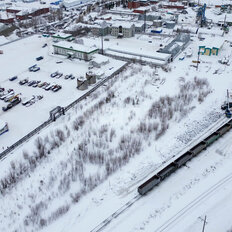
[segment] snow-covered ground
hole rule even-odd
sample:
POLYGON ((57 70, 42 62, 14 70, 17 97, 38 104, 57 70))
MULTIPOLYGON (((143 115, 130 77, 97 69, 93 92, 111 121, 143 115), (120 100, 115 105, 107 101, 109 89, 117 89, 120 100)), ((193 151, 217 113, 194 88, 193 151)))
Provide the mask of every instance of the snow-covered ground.
MULTIPOLYGON (((85 74, 88 70, 88 62, 77 60, 69 60, 65 57, 61 56, 57 56, 53 54, 52 40, 36 35, 23 39, 1 47, 1 50, 3 50, 4 54, 0 55, 0 64, 1 68, 0 77, 0 87, 7 89, 14 89, 15 94, 21 94, 22 101, 30 98, 34 95, 44 95, 43 99, 28 107, 22 105, 18 105, 6 112, 2 112, 2 107, 8 105, 4 101, 0 100, 0 116, 1 120, 7 122, 9 126, 9 132, 1 136, 1 142, 0 151, 5 149, 34 129, 49 118, 49 111, 56 107, 57 105, 66 106, 79 97, 94 86, 89 86, 88 90, 84 91, 77 90, 77 84, 76 79, 86 75, 85 74), (62 89, 58 92, 46 91, 41 88, 35 88, 25 85, 19 85, 19 81, 25 79, 38 81, 61 85, 62 89), (36 63, 41 69, 37 72, 29 72, 28 68, 36 63), (56 71, 63 73, 63 75, 60 79, 50 77, 50 74, 56 71), (74 81, 70 79, 66 80, 64 79, 65 75, 72 73, 75 77, 74 81), (43 55, 44 59, 40 61, 36 61, 36 57, 43 55), (19 78, 13 81, 9 81, 9 77, 17 76, 19 78), (41 47, 47 42, 47 47, 43 48, 41 47), (63 63, 55 63, 60 60, 63 63)), ((103 60, 108 59, 109 63, 101 67, 101 72, 105 74, 101 78, 106 77, 122 66, 125 62, 103 57, 103 60)), ((96 60, 101 62, 103 56, 96 54, 96 60)))
MULTIPOLYGON (((179 155, 200 138, 210 133, 212 129, 226 120, 220 107, 226 98, 226 90, 232 91, 231 66, 231 47, 226 41, 218 56, 200 56, 200 64, 196 66, 198 55, 198 46, 201 42, 193 35, 188 48, 192 50, 192 57, 187 57, 183 51, 168 67, 159 68, 131 63, 127 69, 105 84, 94 93, 62 117, 18 148, 0 163, 0 231, 28 231, 59 232, 90 231, 118 209, 138 194, 137 187, 160 168, 170 159, 179 155), (229 58, 229 65, 224 65, 219 63, 225 56, 229 58)), ((231 152, 231 142, 232 132, 230 131, 205 151, 171 176, 145 196, 140 199, 104 229, 104 231, 148 231, 200 231, 203 224, 202 219, 207 215, 206 231, 226 231, 232 227, 230 216, 228 212, 231 208, 231 187, 230 180, 232 159, 231 152)), ((75 81, 61 79, 51 80, 63 86, 59 93, 48 93, 43 90, 19 85, 15 82, 10 82, 8 78, 17 74, 20 80, 27 77, 51 82, 50 73, 57 70, 66 74, 83 75, 88 69, 88 64, 79 60, 70 61, 52 54, 49 40, 35 36, 3 47, 4 55, 0 57, 1 70, 0 77, 0 84, 7 88, 11 87, 27 96, 43 94, 45 98, 27 109, 20 105, 1 115, 1 120, 9 120, 10 132, 0 137, 1 147, 9 145, 29 131, 35 126, 47 119, 49 110, 55 106, 68 104, 83 93, 76 90, 75 81), (41 55, 45 58, 37 64, 42 68, 38 73, 28 73, 27 68, 34 64, 35 58, 41 55), (9 66, 9 60, 12 60, 13 70, 9 66), (48 43, 48 47, 42 48, 43 43, 48 43), (62 60, 64 63, 55 63, 62 60)), ((110 41, 106 41, 106 47, 120 46, 126 50, 140 51, 142 47, 145 54, 156 49, 161 40, 149 42, 149 36, 139 36, 134 38, 120 40, 110 37, 110 41)), ((109 75, 125 63, 109 59, 110 63, 104 68, 105 74, 109 75)), ((101 46, 100 38, 90 38, 84 44, 101 46)), ((229 40, 232 34, 230 33, 223 38, 229 40)))

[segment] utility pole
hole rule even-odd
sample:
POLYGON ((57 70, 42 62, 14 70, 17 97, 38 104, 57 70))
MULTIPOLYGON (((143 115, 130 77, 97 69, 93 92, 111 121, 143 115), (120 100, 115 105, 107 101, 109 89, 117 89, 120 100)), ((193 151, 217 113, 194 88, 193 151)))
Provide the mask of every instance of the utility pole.
POLYGON ((102 51, 102 56, 103 54, 103 30, 102 32, 101 39, 102 51))
POLYGON ((146 9, 144 12, 144 34, 146 31, 146 9))
POLYGON ((202 232, 206 231, 205 230, 205 225, 207 221, 206 220, 206 214, 205 217, 203 221, 203 227, 202 232))
POLYGON ((199 62, 200 53, 200 49, 199 47, 198 54, 197 65, 196 70, 198 70, 198 66, 200 61, 199 62))

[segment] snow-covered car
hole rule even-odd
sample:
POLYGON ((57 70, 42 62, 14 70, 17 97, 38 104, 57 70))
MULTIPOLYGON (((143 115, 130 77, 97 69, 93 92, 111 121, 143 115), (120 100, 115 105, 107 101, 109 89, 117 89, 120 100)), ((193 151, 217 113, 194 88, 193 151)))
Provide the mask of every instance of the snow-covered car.
POLYGON ((28 79, 26 79, 19 81, 20 86, 21 85, 25 85, 24 84, 28 83, 28 79))
POLYGON ((56 77, 59 73, 57 70, 56 72, 55 72, 50 75, 52 78, 56 77))
POLYGON ((17 79, 17 76, 14 76, 8 79, 11 81, 13 81, 17 79))
POLYGON ((21 102, 21 98, 17 97, 13 99, 6 107, 2 107, 2 110, 5 111, 9 110, 10 109, 21 102))

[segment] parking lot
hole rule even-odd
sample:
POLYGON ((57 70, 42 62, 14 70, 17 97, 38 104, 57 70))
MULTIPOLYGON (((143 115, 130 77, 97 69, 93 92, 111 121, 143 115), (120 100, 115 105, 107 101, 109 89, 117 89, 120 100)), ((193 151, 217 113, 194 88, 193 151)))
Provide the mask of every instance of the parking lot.
MULTIPOLYGON (((9 131, 0 137, 1 144, 0 148, 0 152, 12 144, 35 128, 49 118, 49 111, 58 105, 62 106, 66 106, 94 86, 89 86, 87 90, 81 91, 77 89, 77 79, 84 75, 88 72, 89 62, 82 61, 76 59, 70 60, 62 56, 57 56, 53 54, 52 42, 51 38, 46 38, 37 35, 0 47, 5 52, 0 57, 0 65, 1 69, 0 76, 0 87, 5 89, 3 94, 8 94, 8 91, 13 90, 13 96, 17 95, 22 101, 5 111, 1 109, 10 103, 0 99, 0 119, 8 123, 9 131), (38 67, 40 69, 28 70, 31 66, 38 67), (41 56, 44 58, 37 60, 35 59, 41 56), (12 64, 9 70, 9 62, 12 64), (55 73, 58 75, 51 77, 55 73), (46 42, 47 46, 43 47, 46 42)), ((106 77, 122 66, 124 62, 111 59, 107 57, 110 61, 99 69, 104 74, 101 78, 106 77)), ((97 53, 95 60, 107 59, 97 53)), ((8 99, 12 100, 11 95, 8 99)))

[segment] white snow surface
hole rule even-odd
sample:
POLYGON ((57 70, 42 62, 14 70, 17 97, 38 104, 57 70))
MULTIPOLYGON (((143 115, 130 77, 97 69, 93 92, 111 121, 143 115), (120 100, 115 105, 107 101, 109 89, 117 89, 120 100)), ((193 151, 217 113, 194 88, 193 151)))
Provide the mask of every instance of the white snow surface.
MULTIPOLYGON (((225 56, 231 57, 231 47, 225 42, 218 56, 201 56, 198 70, 192 61, 197 60, 199 40, 194 36, 189 46, 193 52, 192 57, 178 60, 185 56, 182 52, 167 69, 168 73, 162 69, 134 64, 106 84, 50 126, 18 148, 0 163, 0 179, 4 178, 14 166, 27 161, 26 152, 30 158, 36 154, 36 142, 39 138, 46 142, 46 148, 50 149, 52 139, 59 129, 63 131, 66 139, 50 151, 46 158, 42 159, 36 167, 30 166, 30 172, 19 179, 18 183, 0 196, 0 231, 23 231, 89 232, 137 194, 137 187, 156 172, 161 166, 175 155, 179 155, 208 134, 225 120, 220 107, 226 98, 226 89, 232 92, 231 65, 222 65, 217 61, 225 56), (136 129, 140 122, 145 122, 152 103, 167 95, 171 97, 177 95, 182 84, 194 81, 194 77, 207 79, 211 91, 202 103, 198 102, 198 91, 192 91, 194 98, 187 113, 182 115, 176 114, 169 122, 169 127, 164 135, 156 140, 154 131, 145 139, 136 129), (106 166, 87 161, 83 163, 83 178, 94 177, 98 180, 97 186, 80 198, 76 204, 72 202, 73 195, 83 188, 83 182, 74 176, 68 188, 64 188, 68 174, 75 166, 74 160, 80 150, 101 151, 109 160, 113 153, 118 158, 124 153, 117 150, 120 139, 130 135, 134 138, 143 138, 141 150, 106 178, 106 166), (84 114, 84 125, 74 129, 75 121, 84 114), (115 93, 112 98, 107 97, 111 90, 115 93), (94 108, 102 100, 103 107, 94 108), (68 205, 67 213, 62 214, 58 209, 65 211, 68 205), (110 141, 110 130, 115 133, 110 141), (32 223, 29 218, 35 218, 32 223)), ((232 161, 231 148, 232 131, 230 131, 210 147, 168 178, 148 194, 137 201, 126 211, 106 227, 103 231, 112 232, 167 231, 171 232, 184 231, 194 232, 202 229, 204 215, 207 215, 206 231, 226 231, 232 227, 230 215, 232 201, 231 194, 232 190, 230 178, 232 161), (229 180, 219 186, 226 178, 229 180), (214 191, 208 191, 215 186, 214 191)), ((43 93, 44 99, 28 108, 19 105, 5 113, 0 112, 0 119, 8 122, 10 131, 0 137, 0 149, 10 145, 47 119, 49 110, 56 106, 68 104, 84 93, 77 90, 75 81, 60 79, 51 80, 50 74, 58 70, 66 74, 73 73, 76 77, 84 75, 88 68, 87 62, 76 60, 70 61, 61 56, 53 56, 50 39, 35 36, 1 47, 5 54, 0 55, 0 87, 13 88, 27 97, 43 93), (59 93, 46 92, 41 89, 18 85, 18 81, 26 77, 62 84, 62 89, 59 93), (36 63, 42 68, 38 73, 28 73, 28 67, 36 63), (8 77, 18 75, 18 80, 10 83, 8 77), (45 57, 41 62, 35 62, 35 58, 41 55, 45 57), (48 47, 41 49, 43 43, 48 43, 48 47), (9 59, 12 63, 12 69, 9 65, 9 59), (58 65, 56 61, 64 61, 58 65)), ((106 77, 125 63, 111 59, 104 69, 106 77)), ((133 39, 125 39, 121 44, 126 50, 133 39)), ((117 46, 116 39, 111 38, 106 47, 117 46)), ((100 44, 100 39, 89 39, 88 44, 100 44)), ((135 44, 130 44, 130 49, 139 49, 142 43, 137 48, 135 44)), ((224 39, 228 39, 232 36, 230 32, 224 39)), ((1 101, 0 107, 6 104, 1 101)))

